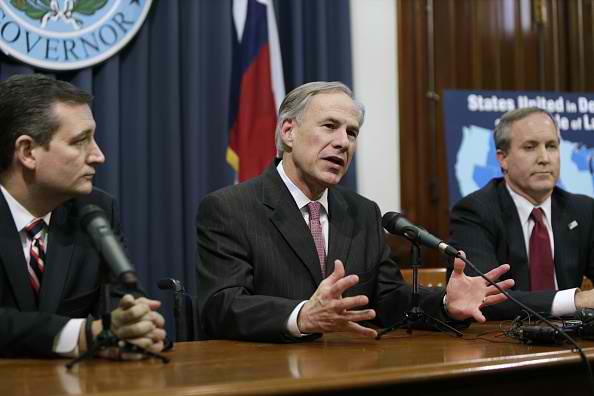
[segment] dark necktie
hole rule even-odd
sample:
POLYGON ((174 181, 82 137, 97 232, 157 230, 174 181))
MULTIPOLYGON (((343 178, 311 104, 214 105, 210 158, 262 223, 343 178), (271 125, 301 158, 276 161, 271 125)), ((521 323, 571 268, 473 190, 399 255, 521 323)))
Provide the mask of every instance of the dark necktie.
POLYGON ((554 264, 553 260, 550 240, 548 231, 543 221, 544 214, 541 208, 534 208, 531 214, 534 224, 529 244, 530 254, 530 291, 549 290, 555 290, 554 277, 554 264))
POLYGON ((324 236, 322 231, 322 227, 320 221, 320 212, 321 204, 318 202, 311 202, 307 205, 309 212, 309 227, 315 243, 316 249, 320 263, 322 278, 325 278, 326 261, 325 244, 324 236))
POLYGON ((42 237, 45 226, 43 219, 34 219, 25 229, 27 235, 31 241, 30 254, 30 258, 28 266, 28 270, 32 287, 35 293, 37 297, 43 280, 43 276, 45 268, 45 249, 43 239, 42 237))

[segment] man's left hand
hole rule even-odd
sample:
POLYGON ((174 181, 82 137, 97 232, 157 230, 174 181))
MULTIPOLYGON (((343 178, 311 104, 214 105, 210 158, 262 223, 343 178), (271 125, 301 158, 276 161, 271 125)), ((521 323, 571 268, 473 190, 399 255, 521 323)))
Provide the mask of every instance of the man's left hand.
MULTIPOLYGON (((508 299, 505 295, 499 292, 494 286, 490 286, 486 280, 479 276, 474 277, 470 277, 464 274, 465 263, 457 257, 454 262, 454 269, 446 288, 447 298, 447 313, 452 319, 459 320, 471 318, 481 323, 487 321, 480 309, 485 306, 499 303, 508 299)), ((510 269, 509 264, 503 264, 485 274, 490 280, 495 281, 510 269)), ((514 279, 507 279, 496 284, 502 289, 509 289, 514 286, 514 279)))

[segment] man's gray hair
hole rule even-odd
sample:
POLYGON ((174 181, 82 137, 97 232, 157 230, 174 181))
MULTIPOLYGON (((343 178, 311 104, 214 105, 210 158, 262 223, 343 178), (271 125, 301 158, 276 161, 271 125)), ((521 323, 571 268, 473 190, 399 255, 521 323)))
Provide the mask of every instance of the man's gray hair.
POLYGON ((511 145, 511 134, 512 124, 515 122, 525 118, 532 114, 539 113, 545 114, 552 120, 559 136, 559 128, 557 122, 551 114, 545 110, 538 107, 527 107, 513 110, 506 113, 502 116, 494 130, 494 138, 496 149, 506 152, 508 151, 511 145))
POLYGON ((355 105, 359 110, 359 127, 361 127, 364 121, 365 111, 364 105, 360 102, 354 99, 351 89, 341 82, 331 82, 319 81, 304 84, 296 88, 287 94, 280 106, 277 124, 275 134, 275 140, 277 151, 277 156, 281 157, 286 148, 283 142, 281 134, 281 129, 285 120, 294 120, 301 121, 305 109, 312 97, 318 94, 325 93, 341 92, 346 94, 353 99, 355 105))

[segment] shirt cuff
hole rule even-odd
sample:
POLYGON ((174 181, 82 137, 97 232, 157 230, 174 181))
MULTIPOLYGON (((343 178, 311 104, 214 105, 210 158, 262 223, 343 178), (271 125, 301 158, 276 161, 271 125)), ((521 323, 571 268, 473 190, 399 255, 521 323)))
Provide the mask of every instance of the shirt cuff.
POLYGON ((287 321, 287 330, 291 336, 296 337, 304 337, 310 334, 301 333, 298 327, 297 321, 299 313, 302 307, 307 301, 307 299, 298 304, 294 309, 289 317, 287 321))
POLYGON ((561 290, 555 294, 551 308, 551 316, 559 316, 574 315, 576 311, 575 302, 575 295, 577 288, 561 290))
POLYGON ((62 356, 69 357, 75 357, 79 355, 78 342, 82 325, 85 319, 70 319, 60 332, 54 339, 53 348, 53 352, 62 356))

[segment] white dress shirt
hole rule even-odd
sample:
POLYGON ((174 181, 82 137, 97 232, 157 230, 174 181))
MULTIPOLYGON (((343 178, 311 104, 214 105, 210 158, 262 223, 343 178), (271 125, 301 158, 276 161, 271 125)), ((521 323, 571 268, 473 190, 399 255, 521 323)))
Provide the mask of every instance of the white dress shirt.
MULTIPOLYGON (((524 197, 518 194, 510 188, 506 182, 506 186, 516 207, 520 220, 522 228, 527 256, 528 258, 530 254, 530 248, 529 243, 531 234, 534 227, 535 223, 530 217, 533 209, 540 206, 544 213, 544 223, 548 232, 551 245, 551 252, 554 260, 554 238, 551 221, 551 197, 549 196, 541 205, 535 206, 524 197)), ((575 299, 576 288, 559 291, 555 294, 551 309, 551 315, 555 316, 572 315, 576 312, 575 299)), ((558 291, 558 285, 556 274, 554 276, 555 287, 558 291)))
MULTIPOLYGON (((4 187, 0 185, 0 189, 7 203, 20 238, 25 259, 24 270, 28 272, 27 264, 30 259, 30 251, 32 242, 25 231, 26 226, 38 217, 34 216, 15 199, 4 187)), ((58 335, 54 338, 53 351, 58 354, 65 356, 73 356, 78 355, 78 342, 81 326, 85 319, 70 319, 58 335)), ((44 244, 46 252, 48 248, 48 229, 51 217, 51 212, 42 218, 46 225, 46 229, 42 231, 44 244)))
MULTIPOLYGON (((309 211, 307 206, 311 201, 289 178, 286 174, 283 167, 283 162, 281 161, 276 168, 281 178, 289 190, 299 209, 307 225, 309 226, 309 211)), ((320 211, 320 221, 324 238, 326 255, 328 253, 329 219, 328 196, 328 191, 326 188, 321 197, 316 201, 321 203, 322 208, 320 211)), ((297 323, 299 313, 302 307, 308 301, 305 300, 295 307, 287 321, 287 330, 292 336, 299 337, 307 335, 300 332, 297 323)))

